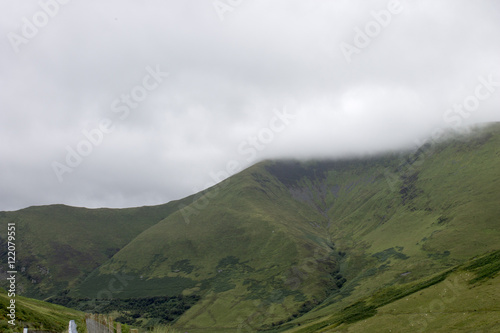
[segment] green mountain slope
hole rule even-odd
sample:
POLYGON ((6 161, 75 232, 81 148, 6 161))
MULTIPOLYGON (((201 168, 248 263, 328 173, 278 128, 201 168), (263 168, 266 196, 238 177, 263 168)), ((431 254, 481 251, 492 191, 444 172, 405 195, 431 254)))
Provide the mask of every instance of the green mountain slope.
POLYGON ((300 319, 297 323, 337 312, 363 298, 371 295, 381 288, 419 280, 458 264, 471 257, 499 248, 500 184, 500 126, 496 124, 486 129, 478 130, 472 137, 455 139, 423 148, 401 159, 388 156, 366 160, 321 163, 311 166, 317 171, 326 169, 322 177, 294 178, 288 175, 304 173, 289 171, 304 166, 290 163, 276 163, 271 169, 280 170, 288 166, 287 180, 281 176, 296 197, 325 212, 331 222, 330 233, 332 240, 340 250, 347 253, 346 260, 340 271, 348 280, 340 291, 334 292, 320 305, 300 319))
POLYGON ((496 251, 429 277, 417 281, 384 288, 372 295, 342 310, 308 322, 302 321, 302 325, 286 331, 291 332, 397 332, 500 332, 500 304, 499 300, 500 282, 500 251, 496 251))
MULTIPOLYGON (((500 124, 493 124, 486 128, 478 128, 468 137, 453 136, 439 143, 429 143, 414 151, 331 161, 268 161, 260 163, 199 194, 161 206, 119 210, 88 210, 58 206, 34 207, 16 212, 2 213, 0 222, 7 223, 16 218, 24 239, 19 255, 30 276, 37 273, 40 280, 30 292, 48 296, 68 288, 65 302, 73 304, 77 298, 136 298, 190 295, 196 303, 179 311, 175 326, 190 332, 269 331, 300 330, 362 330, 364 321, 371 325, 384 325, 386 308, 403 300, 396 295, 418 297, 414 292, 405 294, 403 290, 425 292, 461 274, 457 270, 470 259, 499 249, 500 239, 500 124), (50 268, 50 274, 42 274, 40 268, 50 268), (66 245, 75 251, 61 251, 66 245)), ((479 281, 477 286, 463 294, 474 295, 475 290, 491 290, 479 281)), ((457 309, 467 309, 467 297, 452 304, 457 309)), ((442 322, 451 326, 456 318, 451 316, 442 322)), ((486 326, 495 323, 489 315, 484 318, 486 326)), ((493 276, 491 288, 497 288, 497 279, 493 276)))
POLYGON ((238 319, 242 320, 251 315, 264 303, 272 305, 275 312, 265 323, 271 324, 300 311, 301 307, 325 298, 332 288, 338 289, 334 282, 333 277, 341 258, 325 235, 324 230, 317 230, 314 225, 323 223, 324 217, 306 205, 295 201, 288 193, 287 189, 273 178, 260 165, 245 171, 218 187, 212 188, 191 205, 195 207, 204 207, 199 201, 206 202, 205 208, 190 216, 189 221, 185 220, 182 211, 176 212, 139 235, 82 283, 73 294, 80 296, 89 296, 105 286, 117 271, 128 276, 131 280, 116 297, 141 297, 153 295, 199 294, 203 296, 200 302, 187 311, 179 320, 178 324, 191 328, 213 329, 234 328, 238 319), (309 260, 316 264, 309 274, 304 274, 300 269, 309 260), (314 262, 314 257, 320 258, 320 263, 314 262))
POLYGON ((321 316, 323 311, 336 311, 374 293, 382 287, 419 280, 458 264, 471 257, 498 248, 500 233, 498 226, 499 207, 499 159, 500 136, 499 125, 485 130, 479 130, 469 138, 454 138, 439 144, 427 145, 415 152, 346 160, 301 163, 290 161, 264 162, 247 169, 219 186, 208 190, 187 208, 177 212, 142 233, 96 271, 74 291, 75 295, 88 296, 105 287, 115 271, 125 273, 134 281, 117 293, 117 297, 137 297, 144 295, 200 294, 202 300, 182 316, 175 325, 183 328, 218 331, 245 327, 250 330, 275 327, 299 316, 314 307, 303 319, 321 316))
MULTIPOLYGON (((161 220, 177 209, 178 202, 172 202, 168 204, 158 206, 122 209, 87 209, 58 205, 31 207, 13 212, 0 212, 0 226, 7 231, 7 223, 16 223, 17 268, 20 273, 18 283, 18 289, 25 295, 35 297, 45 297, 72 287, 77 282, 109 258, 144 230, 161 220)), ((0 258, 2 262, 7 263, 5 236, 3 232, 0 238, 0 258)), ((6 269, 0 266, 0 274, 6 269)))

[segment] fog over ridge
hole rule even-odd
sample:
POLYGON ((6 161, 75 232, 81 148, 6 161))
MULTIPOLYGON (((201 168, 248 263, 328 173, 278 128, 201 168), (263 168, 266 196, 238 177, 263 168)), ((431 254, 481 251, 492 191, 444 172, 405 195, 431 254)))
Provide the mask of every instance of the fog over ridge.
POLYGON ((188 0, 183 2, 154 0, 142 5, 133 1, 72 1, 47 0, 5 4, 0 16, 1 43, 0 84, 0 210, 13 210, 35 205, 58 203, 89 207, 125 207, 158 204, 190 195, 211 181, 210 173, 223 170, 229 161, 237 161, 242 168, 268 158, 331 158, 411 148, 441 130, 500 120, 500 66, 497 60, 500 49, 497 36, 500 31, 500 5, 492 0, 473 3, 465 0, 423 1, 324 1, 310 2, 294 0, 223 2, 231 7, 217 7, 217 1, 188 0))

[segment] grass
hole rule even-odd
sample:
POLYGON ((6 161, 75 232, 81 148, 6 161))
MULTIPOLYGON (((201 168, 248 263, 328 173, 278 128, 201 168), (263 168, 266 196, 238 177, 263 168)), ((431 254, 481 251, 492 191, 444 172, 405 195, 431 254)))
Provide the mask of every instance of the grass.
POLYGON ((462 331, 476 331, 499 332, 500 310, 496 296, 500 290, 500 279, 496 276, 492 277, 487 283, 475 280, 477 276, 468 272, 467 268, 462 267, 451 273, 441 281, 390 303, 377 309, 377 314, 369 319, 363 320, 351 325, 343 325, 335 327, 326 327, 324 332, 364 332, 368 331, 381 332, 392 330, 392 332, 439 332, 462 331))
POLYGON ((79 333, 85 333, 84 317, 84 313, 79 311, 63 307, 63 306, 52 304, 37 300, 27 298, 20 296, 15 296, 16 304, 16 325, 12 326, 7 321, 11 319, 6 317, 7 309, 10 299, 4 290, 0 288, 0 331, 5 333, 12 332, 22 332, 23 328, 27 327, 33 330, 46 330, 56 332, 60 332, 67 330, 70 319, 75 321, 79 333))
MULTIPOLYGON (((494 333, 500 323, 499 308, 496 296, 500 290, 500 277, 495 273, 491 273, 491 267, 495 267, 500 260, 500 251, 496 251, 471 260, 429 278, 399 286, 386 287, 370 296, 353 304, 330 316, 325 320, 293 329, 289 332, 384 332, 390 330, 394 332, 447 332, 453 330, 483 329, 494 333), (488 272, 488 277, 483 276, 488 272)), ((84 332, 84 313, 36 300, 18 297, 17 304, 21 326, 28 326, 32 329, 41 329, 59 331, 65 329, 69 320, 76 320, 80 332, 84 332)), ((149 330, 153 332, 183 332, 171 326, 159 325, 149 330)), ((4 312, 0 316, 2 332, 20 332, 21 328, 12 329, 6 325, 4 312)), ((223 265, 234 265, 238 262, 231 257, 221 261, 223 265)), ((0 293, 0 302, 6 302, 7 296, 3 289, 0 293)), ((195 328, 192 332, 202 331, 212 332, 211 328, 199 330, 195 328)), ((267 329, 271 331, 284 331, 286 325, 281 329, 267 329)), ((213 332, 223 332, 227 329, 214 329, 213 332)))
POLYGON ((158 326, 160 327, 156 327, 150 332, 153 333, 180 333, 181 331, 175 329, 169 326, 158 326))
POLYGON ((469 283, 472 284, 495 277, 499 273, 500 269, 500 251, 496 251, 488 255, 475 260, 471 264, 467 265, 464 269, 475 273, 476 277, 470 280, 469 283))
POLYGON ((398 286, 386 287, 368 297, 353 304, 334 314, 330 314, 315 322, 289 329, 290 332, 386 332, 390 330, 394 332, 447 332, 457 328, 461 325, 470 329, 476 325, 486 327, 490 329, 500 322, 499 318, 500 310, 496 296, 500 288, 500 278, 495 274, 490 273, 486 284, 483 272, 490 272, 489 267, 495 266, 500 260, 499 255, 500 251, 495 252, 473 259, 427 279, 398 286), (460 318, 461 314, 468 318, 460 318))

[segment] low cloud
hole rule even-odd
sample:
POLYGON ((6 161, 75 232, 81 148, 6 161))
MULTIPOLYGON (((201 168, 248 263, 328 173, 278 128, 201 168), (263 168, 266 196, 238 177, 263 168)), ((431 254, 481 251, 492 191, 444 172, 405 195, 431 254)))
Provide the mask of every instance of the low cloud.
POLYGON ((413 146, 437 129, 499 120, 500 92, 499 44, 495 42, 500 31, 500 7, 494 0, 475 3, 467 1, 328 1, 306 2, 297 0, 222 2, 231 7, 221 14, 212 1, 150 1, 146 4, 129 1, 84 1, 41 0, 17 4, 6 4, 0 14, 1 50, 0 98, 2 110, 0 114, 0 210, 12 210, 34 205, 58 203, 90 207, 119 207, 158 204, 189 195, 214 180, 211 173, 226 169, 228 161, 237 161, 242 168, 263 159, 283 157, 313 158, 365 154, 413 146), (68 147, 78 153, 78 144, 89 139, 85 134, 99 128, 105 118, 114 126, 71 171, 63 173, 61 182, 53 167, 54 162, 67 166, 68 147), (482 79, 490 81, 490 94, 459 114, 454 108, 472 100, 482 79), (156 88, 142 90, 149 68, 169 73, 156 88), (278 111, 293 114, 294 118, 279 132, 269 124, 278 111), (113 103, 135 94, 125 116, 113 103), (347 59, 342 47, 348 44, 359 49, 347 59), (400 5, 401 11, 384 16, 393 5, 400 5), (366 37, 370 40, 361 49, 359 41, 366 37), (30 23, 38 30, 29 35, 30 23))

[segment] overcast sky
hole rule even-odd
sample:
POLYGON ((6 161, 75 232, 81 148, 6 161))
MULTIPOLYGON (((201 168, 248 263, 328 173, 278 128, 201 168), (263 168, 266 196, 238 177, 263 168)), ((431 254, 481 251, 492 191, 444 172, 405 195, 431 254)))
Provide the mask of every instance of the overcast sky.
POLYGON ((439 129, 500 120, 500 3, 496 1, 427 0, 395 1, 223 0, 153 0, 143 1, 121 0, 54 0, 28 1, 0 0, 0 210, 13 210, 35 205, 59 203, 89 207, 125 207, 157 204, 184 197, 206 187, 213 180, 211 174, 229 174, 264 159, 282 157, 314 158, 362 154, 414 146, 439 129))

